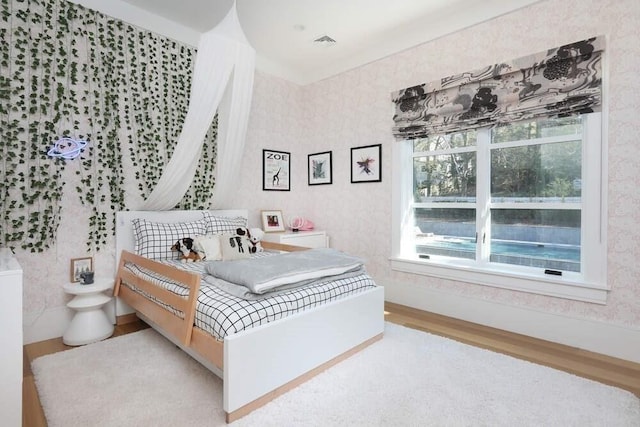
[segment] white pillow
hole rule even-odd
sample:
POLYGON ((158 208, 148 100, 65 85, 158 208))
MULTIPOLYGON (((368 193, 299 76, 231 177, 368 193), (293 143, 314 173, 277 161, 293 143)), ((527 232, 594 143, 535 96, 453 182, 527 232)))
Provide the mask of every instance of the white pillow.
POLYGON ((179 251, 172 251, 171 246, 176 243, 179 239, 206 234, 206 230, 207 224, 205 220, 199 220, 191 222, 169 223, 158 223, 149 221, 144 219, 137 218, 132 221, 135 243, 135 252, 139 255, 156 260, 175 259, 179 259, 180 255, 179 251))
POLYGON ((194 239, 194 243, 195 249, 204 259, 208 261, 215 260, 222 260, 222 254, 220 242, 220 235, 206 235, 202 236, 198 236, 194 239))

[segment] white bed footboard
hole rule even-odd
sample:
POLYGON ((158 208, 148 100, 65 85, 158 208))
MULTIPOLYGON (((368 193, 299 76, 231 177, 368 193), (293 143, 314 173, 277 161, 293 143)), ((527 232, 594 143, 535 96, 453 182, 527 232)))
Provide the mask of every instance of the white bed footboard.
POLYGON ((228 423, 242 416, 272 399, 277 395, 285 392, 307 378, 313 376, 313 370, 383 333, 384 325, 384 288, 378 287, 323 306, 235 334, 225 338, 224 351, 224 406, 228 423))

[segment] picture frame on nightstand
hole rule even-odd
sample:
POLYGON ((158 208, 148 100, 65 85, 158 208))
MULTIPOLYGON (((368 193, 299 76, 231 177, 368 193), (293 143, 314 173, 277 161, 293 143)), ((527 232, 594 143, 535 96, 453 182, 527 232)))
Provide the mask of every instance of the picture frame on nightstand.
POLYGON ((93 257, 84 257, 78 258, 71 259, 70 264, 70 282, 74 283, 76 282, 80 282, 80 275, 85 272, 93 271, 93 257))
POLYGON ((278 232, 285 231, 285 227, 283 218, 282 211, 278 210, 261 210, 261 216, 263 227, 263 232, 278 232))

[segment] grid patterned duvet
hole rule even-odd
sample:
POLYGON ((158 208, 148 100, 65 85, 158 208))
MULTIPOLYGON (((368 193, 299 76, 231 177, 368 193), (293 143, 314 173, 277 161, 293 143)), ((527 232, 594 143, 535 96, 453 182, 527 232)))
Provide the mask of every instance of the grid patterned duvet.
MULTIPOLYGON (((229 294, 207 281, 209 277, 204 270, 205 262, 184 263, 166 260, 162 263, 193 272, 201 275, 200 292, 196 303, 195 325, 221 341, 226 336, 294 314, 377 286, 368 274, 338 280, 322 280, 314 284, 294 289, 256 301, 248 301, 229 294)), ((142 277, 175 294, 187 298, 188 289, 176 282, 132 264, 124 266, 135 275, 142 277)), ((183 318, 183 313, 157 300, 155 302, 183 318)), ((252 256, 268 256, 269 252, 263 252, 252 256)), ((122 283, 137 292, 144 293, 124 283, 122 283)))

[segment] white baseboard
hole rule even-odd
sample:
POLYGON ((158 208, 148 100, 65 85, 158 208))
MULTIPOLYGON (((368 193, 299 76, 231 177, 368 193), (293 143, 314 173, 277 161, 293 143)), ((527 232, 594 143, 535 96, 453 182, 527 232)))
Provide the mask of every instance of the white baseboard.
POLYGON ((453 294, 445 291, 430 289, 415 284, 394 282, 385 284, 385 300, 394 303, 479 324, 562 344, 622 359, 640 363, 640 329, 593 320, 577 318, 565 315, 546 312, 532 308, 514 306, 502 303, 453 294))
MULTIPOLYGON (((74 311, 64 306, 60 306, 47 309, 41 312, 37 312, 23 313, 23 341, 24 345, 54 338, 62 337, 73 317, 74 311)), ((112 300, 103 308, 111 322, 115 324, 115 302, 112 300)))
POLYGON ((115 299, 114 297, 115 303, 115 315, 118 316, 126 315, 128 314, 135 313, 135 310, 125 303, 118 297, 116 297, 115 299))
POLYGON ((23 340, 24 344, 28 344, 59 337, 63 335, 73 316, 73 311, 65 306, 46 309, 42 312, 34 313, 23 313, 23 340))

